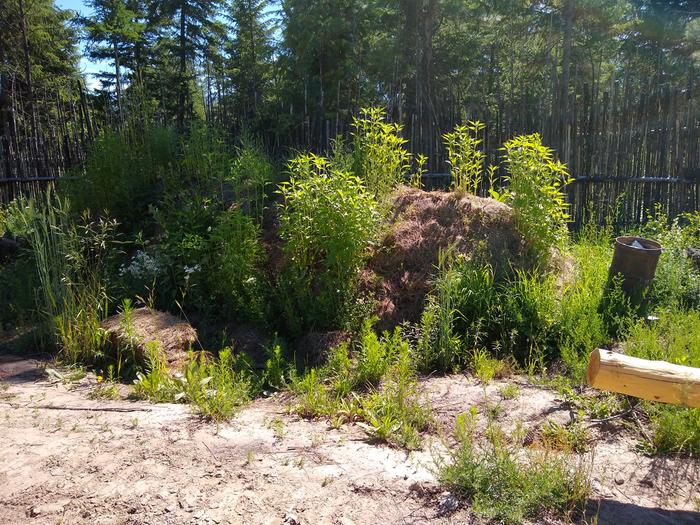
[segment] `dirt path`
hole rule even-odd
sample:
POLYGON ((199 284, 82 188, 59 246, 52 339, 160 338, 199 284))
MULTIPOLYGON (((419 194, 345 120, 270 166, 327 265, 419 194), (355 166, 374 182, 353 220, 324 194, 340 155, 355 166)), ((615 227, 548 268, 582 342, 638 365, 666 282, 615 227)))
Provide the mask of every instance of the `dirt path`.
MULTIPOLYGON (((464 509, 452 509, 453 499, 439 488, 434 477, 433 455, 437 445, 413 454, 369 442, 357 425, 331 429, 323 422, 309 422, 287 414, 288 401, 282 396, 256 400, 232 422, 221 426, 198 421, 185 405, 153 405, 141 402, 90 400, 88 396, 94 385, 94 377, 67 384, 46 378, 37 362, 0 357, 0 523, 129 524, 170 524, 193 523, 270 524, 479 523, 464 509)), ((600 523, 700 523, 697 505, 698 465, 694 462, 666 462, 662 466, 629 450, 632 443, 613 440, 597 445, 593 463, 606 465, 606 469, 594 468, 594 488, 603 499, 590 504, 599 510, 600 523)), ((430 380, 426 385, 439 420, 449 425, 455 414, 483 401, 484 388, 462 376, 430 380)), ((552 394, 523 384, 521 398, 507 402, 505 414, 530 422, 557 414, 557 402, 552 394)))

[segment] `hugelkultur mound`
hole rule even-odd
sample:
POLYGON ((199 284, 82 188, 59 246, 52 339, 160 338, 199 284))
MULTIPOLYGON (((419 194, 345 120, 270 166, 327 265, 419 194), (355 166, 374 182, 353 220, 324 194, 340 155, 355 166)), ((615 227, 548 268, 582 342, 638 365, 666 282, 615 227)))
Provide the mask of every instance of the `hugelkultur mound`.
POLYGON ((516 228, 511 207, 492 199, 453 192, 428 192, 411 188, 400 188, 393 196, 385 231, 370 258, 361 278, 361 288, 377 299, 378 328, 389 328, 405 321, 415 322, 419 320, 437 266, 440 251, 453 247, 456 253, 491 264, 496 271, 527 266, 526 247, 522 236, 516 228))

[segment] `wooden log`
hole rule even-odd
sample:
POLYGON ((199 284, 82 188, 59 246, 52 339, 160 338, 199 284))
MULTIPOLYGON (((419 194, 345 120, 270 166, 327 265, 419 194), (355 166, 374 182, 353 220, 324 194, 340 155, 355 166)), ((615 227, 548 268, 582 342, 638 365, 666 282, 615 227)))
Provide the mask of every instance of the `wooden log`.
POLYGON ((663 361, 652 361, 633 357, 603 349, 596 349, 591 354, 588 369, 588 383, 595 388, 615 392, 653 401, 700 408, 700 369, 673 364, 663 361))

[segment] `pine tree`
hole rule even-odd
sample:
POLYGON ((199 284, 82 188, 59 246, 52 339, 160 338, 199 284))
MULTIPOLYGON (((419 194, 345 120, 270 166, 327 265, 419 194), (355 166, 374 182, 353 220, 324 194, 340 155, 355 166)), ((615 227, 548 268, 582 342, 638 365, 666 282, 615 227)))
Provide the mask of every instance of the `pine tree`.
POLYGON ((259 114, 260 106, 264 96, 265 86, 269 79, 273 48, 271 44, 271 35, 272 27, 266 12, 269 6, 267 0, 232 0, 229 9, 229 19, 232 25, 233 36, 229 50, 229 67, 234 95, 234 107, 240 119, 244 121, 255 119, 259 114))
POLYGON ((184 127, 185 117, 193 113, 193 91, 192 86, 196 81, 195 69, 196 59, 202 55, 212 38, 212 30, 217 9, 222 5, 222 0, 152 0, 151 5, 151 23, 164 29, 161 39, 171 50, 177 60, 175 80, 177 87, 177 97, 176 118, 179 129, 184 127))
POLYGON ((112 73, 102 72, 99 76, 109 84, 113 83, 115 88, 117 112, 119 121, 123 121, 123 81, 122 68, 134 63, 133 53, 144 29, 143 23, 138 20, 137 13, 129 8, 126 0, 92 0, 90 4, 94 12, 93 16, 81 20, 87 33, 88 45, 88 57, 94 60, 108 60, 114 69, 112 73))

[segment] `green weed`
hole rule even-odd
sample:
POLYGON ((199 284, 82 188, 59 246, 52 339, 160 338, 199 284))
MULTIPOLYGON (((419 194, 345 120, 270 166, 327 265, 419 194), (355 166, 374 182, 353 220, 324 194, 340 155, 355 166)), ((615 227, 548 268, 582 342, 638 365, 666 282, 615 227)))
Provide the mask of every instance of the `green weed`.
POLYGON ((221 350, 217 359, 211 360, 202 354, 197 358, 191 355, 182 376, 171 376, 167 371, 162 353, 156 345, 151 345, 148 350, 149 357, 148 372, 138 373, 134 386, 134 394, 138 397, 144 398, 157 402, 187 402, 193 404, 198 412, 206 418, 215 421, 221 421, 231 418, 239 408, 246 404, 253 395, 255 383, 247 364, 235 356, 229 348, 221 350))
POLYGON ((411 155, 404 147, 407 141, 401 137, 402 125, 386 122, 386 111, 381 108, 374 107, 361 109, 359 117, 355 117, 353 121, 353 143, 354 147, 353 156, 353 171, 364 183, 369 191, 380 200, 399 184, 405 182, 405 177, 410 168, 411 155))
POLYGON ((402 346, 397 360, 386 373, 381 388, 362 399, 362 416, 369 426, 368 433, 384 441, 411 449, 418 448, 421 443, 420 432, 426 429, 431 421, 430 412, 426 401, 420 397, 407 342, 402 346))
POLYGON ((482 449, 475 444, 475 413, 458 416, 455 433, 459 443, 447 462, 440 464, 440 480, 445 486, 470 502, 472 509, 477 515, 503 523, 520 523, 554 513, 560 516, 569 517, 582 510, 589 493, 588 475, 579 462, 569 456, 547 452, 533 452, 506 445, 506 440, 502 431, 493 426, 486 435, 489 439, 482 449))
POLYGON ((544 448, 569 452, 581 453, 587 450, 590 437, 586 429, 581 423, 577 421, 567 425, 563 425, 549 419, 544 425, 541 432, 540 443, 544 448))
POLYGON ((460 125, 455 127, 454 131, 443 135, 452 179, 452 190, 464 191, 476 195, 483 176, 485 154, 478 147, 482 141, 479 136, 485 127, 483 123, 476 121, 468 121, 466 125, 460 125))
POLYGON ((504 400, 517 399, 520 395, 520 388, 515 384, 511 383, 500 387, 499 392, 501 396, 504 400))
POLYGON ((357 346, 356 359, 351 359, 348 344, 342 344, 331 351, 327 364, 319 369, 312 369, 302 376, 292 376, 291 389, 297 394, 297 403, 293 410, 305 417, 327 417, 335 427, 347 421, 364 421, 367 432, 372 436, 391 443, 413 449, 420 445, 420 434, 429 424, 431 420, 425 400, 421 398, 416 380, 411 348, 398 329, 379 338, 366 323, 357 346))

